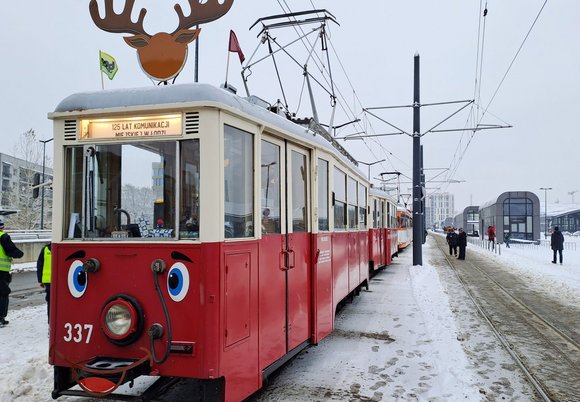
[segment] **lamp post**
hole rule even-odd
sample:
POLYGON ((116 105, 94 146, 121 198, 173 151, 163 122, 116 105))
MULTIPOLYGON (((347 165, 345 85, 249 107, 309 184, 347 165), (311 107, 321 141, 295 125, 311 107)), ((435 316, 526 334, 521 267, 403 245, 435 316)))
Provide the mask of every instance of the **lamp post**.
POLYGON ((41 210, 40 229, 43 230, 44 228, 44 208, 45 186, 44 187, 45 180, 45 172, 46 156, 45 158, 46 152, 46 143, 53 141, 54 138, 51 138, 47 140, 39 140, 43 145, 43 158, 42 171, 41 194, 41 210))
POLYGON ((368 166, 368 179, 370 182, 370 170, 371 166, 381 162, 383 162, 387 159, 383 159, 373 162, 369 163, 361 161, 357 161, 357 162, 368 166))
POLYGON ((552 188, 544 187, 543 187, 539 189, 542 190, 544 190, 545 194, 544 202, 545 206, 544 223, 545 229, 544 233, 545 237, 545 240, 547 237, 547 233, 548 229, 547 224, 548 223, 547 218, 547 192, 548 190, 552 190, 552 188))

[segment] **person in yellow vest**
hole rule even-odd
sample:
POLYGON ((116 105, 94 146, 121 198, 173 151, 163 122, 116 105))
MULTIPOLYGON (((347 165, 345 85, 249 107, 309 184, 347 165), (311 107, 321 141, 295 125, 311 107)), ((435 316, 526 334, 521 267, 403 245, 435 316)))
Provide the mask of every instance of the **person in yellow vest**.
POLYGON ((45 299, 47 303, 47 316, 50 317, 50 299, 51 277, 51 243, 49 243, 43 247, 39 255, 37 262, 37 278, 39 283, 41 287, 45 289, 45 299))
POLYGON ((8 234, 4 232, 4 223, 0 218, 0 328, 5 326, 10 322, 5 319, 8 313, 9 299, 9 295, 11 291, 9 285, 11 281, 11 270, 13 258, 20 258, 23 256, 23 252, 15 246, 8 234))

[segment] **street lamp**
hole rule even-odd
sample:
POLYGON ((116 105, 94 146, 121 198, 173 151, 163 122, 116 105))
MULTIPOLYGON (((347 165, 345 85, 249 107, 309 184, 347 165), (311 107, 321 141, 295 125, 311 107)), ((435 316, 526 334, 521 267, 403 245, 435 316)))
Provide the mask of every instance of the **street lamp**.
POLYGON ((370 171, 371 165, 377 164, 378 163, 383 162, 387 159, 384 159, 369 163, 361 161, 357 161, 357 162, 368 166, 368 179, 370 182, 370 171))
POLYGON ((39 140, 43 145, 43 158, 42 171, 41 194, 41 210, 40 229, 43 230, 44 228, 44 208, 45 186, 45 172, 46 156, 45 158, 46 150, 46 143, 53 141, 54 138, 51 138, 47 140, 39 140))
POLYGON ((544 190, 545 194, 545 197, 544 202, 545 206, 544 223, 545 229, 544 234, 546 239, 547 237, 547 233, 548 229, 547 222, 548 224, 547 217, 547 192, 548 190, 552 190, 552 188, 544 187, 543 187, 539 189, 542 190, 544 190))

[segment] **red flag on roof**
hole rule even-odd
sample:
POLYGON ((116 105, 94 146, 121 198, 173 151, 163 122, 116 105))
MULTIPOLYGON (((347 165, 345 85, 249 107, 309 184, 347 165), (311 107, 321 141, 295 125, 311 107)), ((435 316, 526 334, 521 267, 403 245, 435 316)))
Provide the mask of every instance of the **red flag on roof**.
POLYGON ((238 54, 241 64, 245 59, 245 57, 242 51, 237 38, 233 30, 230 30, 229 47, 229 52, 234 52, 238 54))

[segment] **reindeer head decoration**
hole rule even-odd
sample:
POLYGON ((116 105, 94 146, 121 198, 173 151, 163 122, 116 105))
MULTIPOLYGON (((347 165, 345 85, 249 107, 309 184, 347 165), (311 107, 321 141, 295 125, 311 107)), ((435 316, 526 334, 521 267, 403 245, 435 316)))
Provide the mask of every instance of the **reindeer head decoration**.
POLYGON ((162 81, 166 81, 177 76, 184 66, 187 58, 188 44, 196 39, 200 33, 200 29, 188 29, 194 26, 216 20, 226 14, 232 6, 234 0, 223 0, 222 5, 216 0, 208 0, 204 5, 198 0, 188 0, 191 10, 190 15, 186 17, 178 3, 174 6, 179 18, 179 24, 176 30, 171 33, 159 32, 152 36, 146 33, 143 27, 143 23, 147 10, 141 9, 137 22, 131 21, 131 14, 135 0, 127 0, 121 14, 116 14, 113 9, 113 0, 105 0, 105 15, 102 19, 99 14, 97 0, 91 0, 89 6, 91 16, 96 26, 105 31, 115 33, 129 33, 133 36, 123 38, 129 46, 137 49, 138 57, 142 68, 150 78, 162 81))

